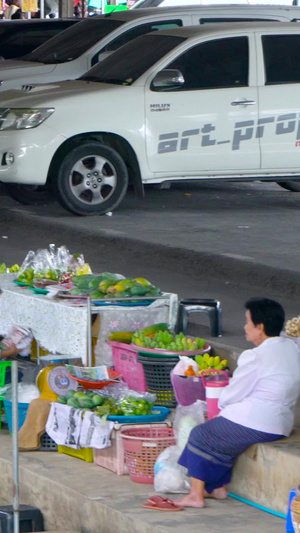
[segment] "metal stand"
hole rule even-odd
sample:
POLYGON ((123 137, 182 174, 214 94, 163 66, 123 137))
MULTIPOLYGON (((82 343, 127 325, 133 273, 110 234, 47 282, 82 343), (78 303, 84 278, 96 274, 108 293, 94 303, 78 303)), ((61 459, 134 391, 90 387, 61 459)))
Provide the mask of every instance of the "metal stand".
POLYGON ((19 533, 19 515, 20 511, 19 500, 19 467, 18 444, 18 365, 17 361, 12 361, 12 367, 11 365, 12 373, 12 445, 13 467, 13 502, 14 524, 14 533, 19 533))
POLYGON ((92 366, 92 344, 91 323, 91 300, 89 296, 87 299, 87 366, 90 367, 92 366))

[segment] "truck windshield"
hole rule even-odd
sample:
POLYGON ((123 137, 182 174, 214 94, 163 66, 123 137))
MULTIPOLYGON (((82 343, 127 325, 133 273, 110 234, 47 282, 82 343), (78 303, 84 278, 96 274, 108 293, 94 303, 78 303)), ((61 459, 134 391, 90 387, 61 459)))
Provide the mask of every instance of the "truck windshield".
POLYGON ((57 64, 71 61, 77 58, 107 35, 124 23, 122 20, 114 20, 107 17, 99 19, 89 19, 82 21, 54 37, 28 54, 19 59, 23 61, 37 62, 47 64, 57 64))
POLYGON ((105 83, 110 83, 120 85, 130 85, 135 81, 160 59, 170 51, 181 44, 186 38, 169 35, 148 34, 137 38, 123 46, 107 58, 96 65, 81 77, 79 79, 87 81, 91 81, 105 83))

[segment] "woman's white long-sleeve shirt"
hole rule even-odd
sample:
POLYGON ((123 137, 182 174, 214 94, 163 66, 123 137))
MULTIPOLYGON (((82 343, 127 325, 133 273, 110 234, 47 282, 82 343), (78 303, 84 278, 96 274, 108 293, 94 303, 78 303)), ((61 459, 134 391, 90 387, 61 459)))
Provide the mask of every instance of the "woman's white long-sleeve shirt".
POLYGON ((220 415, 234 422, 259 431, 287 436, 291 433, 294 422, 294 407, 300 392, 300 354, 296 345, 292 340, 281 337, 270 337, 257 347, 242 352, 238 360, 238 365, 229 384, 222 392, 219 401, 220 415))

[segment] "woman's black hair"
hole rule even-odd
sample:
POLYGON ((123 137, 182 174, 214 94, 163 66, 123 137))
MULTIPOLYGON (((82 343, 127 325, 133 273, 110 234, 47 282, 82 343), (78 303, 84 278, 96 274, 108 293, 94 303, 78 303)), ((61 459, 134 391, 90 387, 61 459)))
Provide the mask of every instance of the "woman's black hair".
POLYGON ((263 324, 264 326, 264 331, 267 336, 279 336, 283 328, 285 320, 285 313, 283 308, 280 303, 274 300, 266 298, 252 298, 245 303, 245 308, 250 312, 252 321, 254 325, 263 324))

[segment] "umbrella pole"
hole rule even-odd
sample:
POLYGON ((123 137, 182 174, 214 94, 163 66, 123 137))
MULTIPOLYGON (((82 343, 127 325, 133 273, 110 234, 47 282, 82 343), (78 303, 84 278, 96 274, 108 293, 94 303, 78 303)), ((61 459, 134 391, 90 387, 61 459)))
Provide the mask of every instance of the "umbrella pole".
POLYGON ((13 529, 14 533, 19 533, 19 468, 18 459, 19 461, 18 452, 18 363, 14 360, 12 363, 12 431, 12 446, 13 468, 13 503, 14 525, 13 529))

